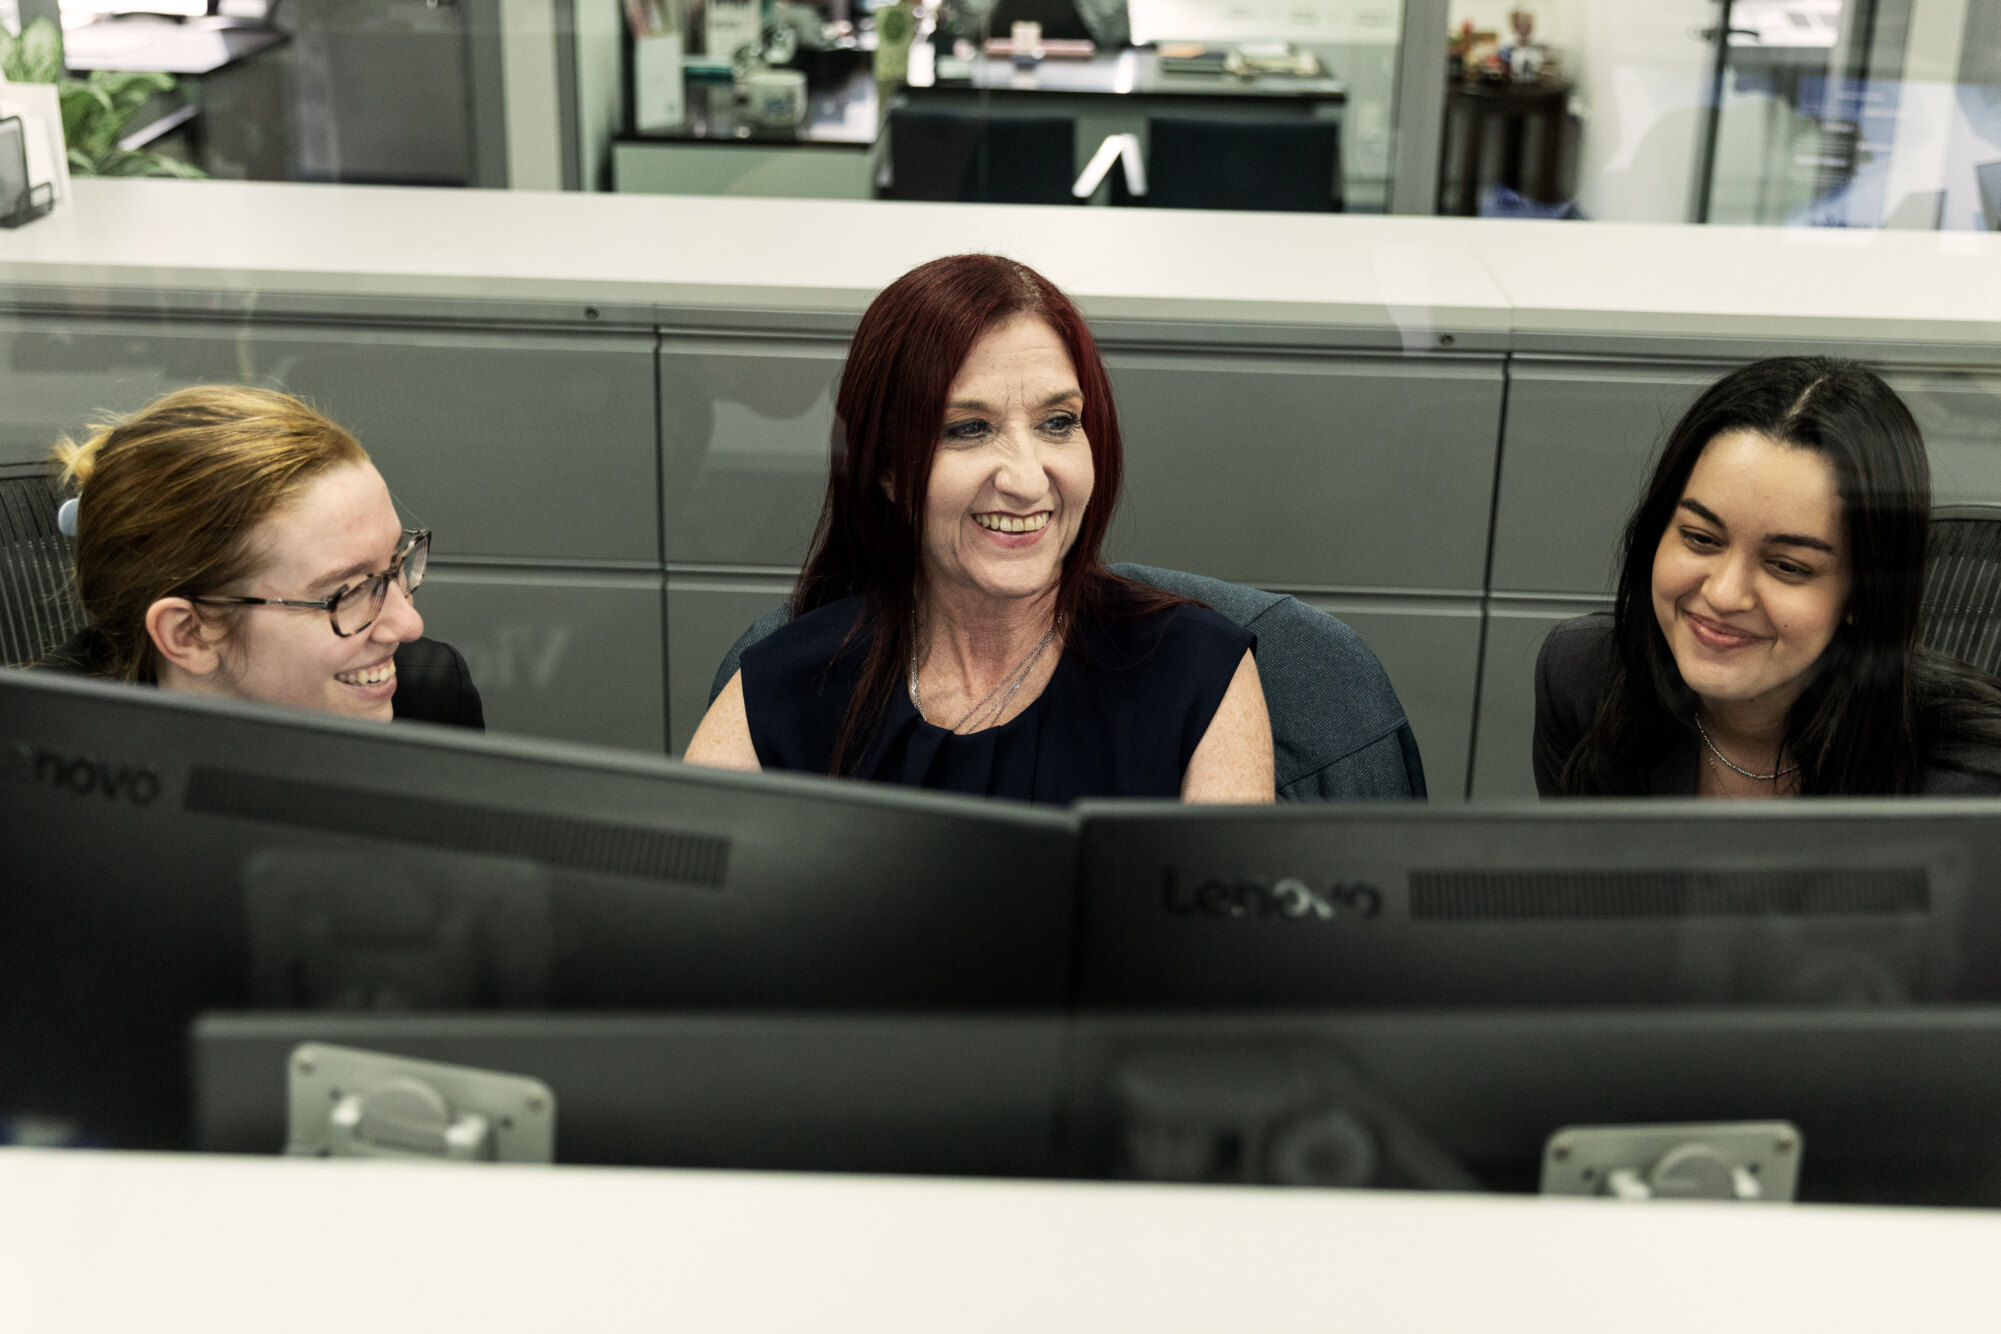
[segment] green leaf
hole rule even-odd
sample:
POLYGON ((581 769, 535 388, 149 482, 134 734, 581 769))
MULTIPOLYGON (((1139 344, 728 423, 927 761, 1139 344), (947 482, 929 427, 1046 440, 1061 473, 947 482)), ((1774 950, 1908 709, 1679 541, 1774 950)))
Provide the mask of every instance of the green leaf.
POLYGON ((64 70, 64 56, 61 32, 58 26, 46 19, 38 19, 25 27, 21 35, 16 59, 21 72, 18 76, 10 67, 8 77, 13 80, 35 83, 54 83, 62 77, 64 70))
POLYGON ((129 128, 129 124, 154 94, 171 92, 177 84, 171 75, 155 72, 122 72, 94 71, 90 78, 91 84, 103 92, 110 108, 116 135, 122 135, 129 128))
POLYGON ((18 64, 20 41, 4 25, 0 25, 0 76, 11 81, 24 81, 23 74, 18 64))
POLYGON ((112 148, 116 141, 118 128, 110 101, 104 90, 93 84, 66 81, 59 89, 63 115, 65 138, 69 146, 93 158, 100 157, 112 148))

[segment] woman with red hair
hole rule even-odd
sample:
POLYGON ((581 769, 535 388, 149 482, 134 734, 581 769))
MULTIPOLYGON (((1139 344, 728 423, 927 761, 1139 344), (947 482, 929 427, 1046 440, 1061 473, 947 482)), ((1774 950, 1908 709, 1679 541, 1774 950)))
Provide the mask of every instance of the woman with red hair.
POLYGON ((1273 800, 1272 739, 1249 632, 1205 607, 1113 575, 1099 554, 1122 484, 1122 445, 1109 379, 1088 328, 1073 303, 1038 273, 997 255, 960 255, 925 263, 882 291, 861 320, 840 380, 828 492, 809 558, 791 601, 792 621, 748 649, 685 752, 690 763, 828 773, 947 790, 1063 804, 1088 796, 1156 796, 1212 803, 1273 800))

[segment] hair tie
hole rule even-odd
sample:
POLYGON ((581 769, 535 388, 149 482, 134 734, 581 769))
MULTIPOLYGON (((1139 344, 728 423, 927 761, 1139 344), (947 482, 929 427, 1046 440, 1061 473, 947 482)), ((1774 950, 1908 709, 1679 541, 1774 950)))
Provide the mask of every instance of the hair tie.
POLYGON ((57 525, 61 533, 74 539, 78 533, 78 520, 79 502, 78 498, 72 497, 62 502, 57 511, 57 525))

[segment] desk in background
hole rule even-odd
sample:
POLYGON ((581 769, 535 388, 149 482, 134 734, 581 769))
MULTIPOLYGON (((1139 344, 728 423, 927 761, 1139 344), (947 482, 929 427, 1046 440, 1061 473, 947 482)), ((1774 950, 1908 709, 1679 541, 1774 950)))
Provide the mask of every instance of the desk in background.
POLYGON ((622 193, 861 199, 873 197, 879 120, 877 91, 867 64, 809 81, 807 116, 799 127, 756 126, 743 116, 733 84, 692 75, 686 76, 686 122, 678 129, 620 134, 612 146, 612 189, 622 193))
MULTIPOLYGON (((796 129, 755 127, 740 117, 730 86, 689 77, 687 123, 677 130, 621 134, 613 145, 613 189, 630 193, 838 198, 873 198, 881 160, 877 90, 866 66, 845 75, 811 80, 807 121, 796 129)), ((1076 117, 1075 161, 1079 171, 1109 134, 1132 133, 1146 143, 1148 115, 1168 112, 1209 117, 1297 116, 1339 119, 1348 92, 1340 78, 1242 77, 1163 70, 1154 51, 1134 49, 1099 54, 1088 61, 1047 60, 1020 72, 1006 59, 934 62, 929 45, 913 47, 909 84, 898 96, 915 106, 1001 115, 1068 115, 1076 117)))
POLYGON ((1156 51, 1136 48, 1100 53, 1088 60, 1045 59, 1030 69, 1018 71, 1008 59, 981 58, 970 61, 928 59, 929 47, 914 48, 909 85, 901 94, 912 106, 997 115, 1072 115, 1077 120, 1076 165, 1081 170, 1109 134, 1135 134, 1147 148, 1147 118, 1159 114, 1228 118, 1309 117, 1339 120, 1348 95, 1345 82, 1330 75, 1314 78, 1264 76, 1247 78, 1221 73, 1183 73, 1163 69, 1156 51))

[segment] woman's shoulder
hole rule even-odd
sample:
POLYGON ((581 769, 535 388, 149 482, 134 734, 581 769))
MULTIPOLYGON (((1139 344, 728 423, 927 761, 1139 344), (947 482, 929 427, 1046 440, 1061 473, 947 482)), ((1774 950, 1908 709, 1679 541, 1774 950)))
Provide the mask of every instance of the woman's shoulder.
POLYGON ((1116 672, 1155 666, 1183 669, 1211 659, 1227 664, 1233 672, 1245 652, 1254 649, 1257 635, 1227 617, 1199 603, 1183 603, 1130 616, 1109 618, 1082 626, 1084 639, 1094 661, 1116 672))
POLYGON ((790 690, 809 677, 823 677, 836 658, 853 658, 858 665, 872 630, 864 613, 868 605, 865 596, 856 595, 812 610, 791 619, 748 648, 741 655, 740 666, 747 689, 754 680, 768 688, 790 690))
POLYGON ((1583 682, 1598 684, 1602 682, 1611 662, 1615 619, 1611 612, 1594 612, 1557 623, 1546 635, 1538 656, 1538 679, 1547 679, 1553 684, 1583 682))

